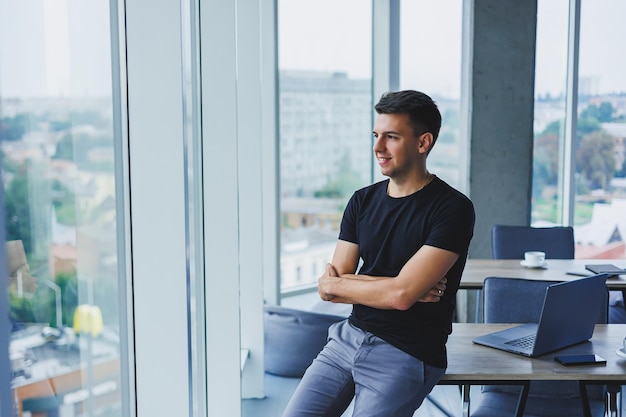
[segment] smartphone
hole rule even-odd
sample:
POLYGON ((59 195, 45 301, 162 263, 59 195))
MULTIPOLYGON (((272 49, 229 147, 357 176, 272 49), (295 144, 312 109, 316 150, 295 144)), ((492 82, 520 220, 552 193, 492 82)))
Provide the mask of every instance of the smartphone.
POLYGON ((565 355, 555 356, 554 359, 563 365, 567 366, 576 365, 602 364, 606 364, 606 360, 598 355, 592 354, 583 354, 579 355, 565 355))
POLYGON ((623 269, 612 264, 588 264, 584 266, 588 270, 596 274, 601 274, 605 273, 611 275, 615 275, 626 274, 626 270, 623 269))

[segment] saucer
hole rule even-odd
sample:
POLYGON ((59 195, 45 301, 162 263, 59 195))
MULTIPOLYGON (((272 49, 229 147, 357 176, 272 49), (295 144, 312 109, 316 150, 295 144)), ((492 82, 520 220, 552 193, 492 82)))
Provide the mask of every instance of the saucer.
POLYGON ((534 268, 541 269, 546 268, 548 264, 547 261, 545 261, 541 264, 536 265, 534 264, 528 264, 526 260, 522 260, 521 262, 520 260, 520 265, 521 265, 528 268, 534 268))
POLYGON ((616 353, 617 355, 623 358, 626 358, 626 351, 622 348, 618 349, 617 348, 616 353))

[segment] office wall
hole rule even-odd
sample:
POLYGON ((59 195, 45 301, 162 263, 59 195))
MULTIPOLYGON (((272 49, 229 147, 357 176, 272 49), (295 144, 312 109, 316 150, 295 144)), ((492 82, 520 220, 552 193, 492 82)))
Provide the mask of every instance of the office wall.
POLYGON ((470 91, 469 131, 471 140, 470 151, 469 193, 477 213, 474 238, 470 250, 470 258, 491 258, 490 231, 492 224, 500 223, 528 225, 530 221, 530 202, 532 183, 534 80, 537 2, 513 0, 474 0, 472 9, 474 25, 471 34, 471 53, 473 57, 469 83, 470 91))

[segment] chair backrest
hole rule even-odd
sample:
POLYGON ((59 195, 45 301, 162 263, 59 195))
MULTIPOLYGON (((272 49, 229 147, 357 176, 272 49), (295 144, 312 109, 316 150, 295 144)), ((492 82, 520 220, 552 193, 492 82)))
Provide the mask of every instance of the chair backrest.
POLYGON ((560 226, 539 228, 527 226, 503 225, 493 225, 491 239, 492 249, 492 255, 493 259, 524 259, 524 252, 533 250, 546 252, 546 259, 574 259, 575 247, 573 228, 569 226, 560 226))
MULTIPOLYGON (((557 283, 555 281, 535 280, 517 278, 487 277, 484 281, 483 293, 484 299, 484 323, 537 323, 539 320, 547 286, 557 283)), ((597 323, 604 324, 608 323, 608 291, 598 314, 597 323)))

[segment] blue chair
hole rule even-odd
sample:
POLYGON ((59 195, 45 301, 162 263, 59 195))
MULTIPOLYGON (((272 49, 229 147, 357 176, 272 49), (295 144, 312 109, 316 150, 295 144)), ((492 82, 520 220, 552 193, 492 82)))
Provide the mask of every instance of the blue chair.
POLYGON ((503 225, 494 225, 492 228, 492 255, 493 259, 524 259, 524 252, 533 250, 546 252, 546 259, 574 259, 575 247, 573 228, 569 226, 562 226, 539 228, 527 226, 503 225))
MULTIPOLYGON (((575 241, 572 227, 559 226, 538 228, 529 226, 507 225, 496 224, 492 227, 491 234, 492 259, 524 259, 524 253, 527 251, 542 251, 546 253, 546 259, 574 259, 575 249, 575 241)), ((476 319, 478 322, 480 304, 480 300, 476 304, 476 319)), ((480 299, 481 293, 479 290, 478 297, 480 299)))
MULTIPOLYGON (((486 323, 515 323, 538 322, 546 290, 555 281, 542 281, 511 278, 487 277, 484 283, 484 317, 486 323)), ((592 416, 604 416, 604 407, 605 387, 597 385, 581 385, 574 381, 535 381, 531 383, 525 406, 524 416, 547 417, 571 417, 584 416, 587 406, 592 416)), ((483 387, 471 417, 500 417, 508 415, 514 415, 522 390, 521 386, 495 385, 487 385, 483 387)), ((608 323, 608 289, 604 304, 598 313, 597 323, 608 323)))
MULTIPOLYGON (((561 226, 538 228, 527 226, 503 225, 493 225, 492 230, 492 259, 524 259, 524 251, 537 250, 546 252, 546 259, 574 259, 575 249, 575 241, 572 227, 566 226, 561 226)), ((609 323, 626 323, 626 307, 624 303, 626 291, 611 291, 609 302, 609 323)))

